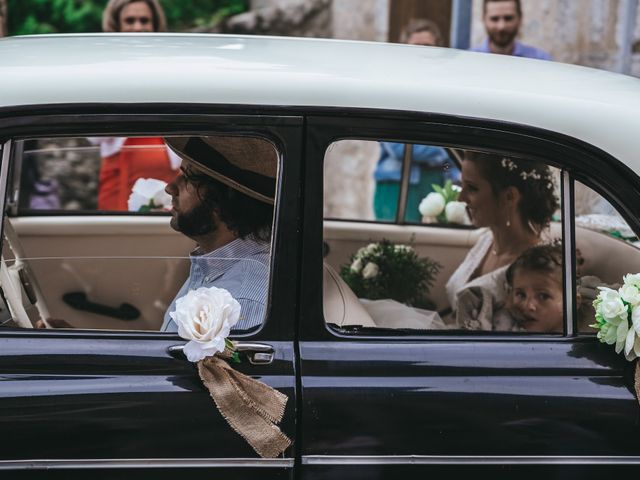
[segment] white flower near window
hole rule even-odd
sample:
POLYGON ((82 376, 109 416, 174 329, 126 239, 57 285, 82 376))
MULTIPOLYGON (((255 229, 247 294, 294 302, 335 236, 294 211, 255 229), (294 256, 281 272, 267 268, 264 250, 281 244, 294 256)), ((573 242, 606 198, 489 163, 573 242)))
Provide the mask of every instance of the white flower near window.
POLYGON ((444 211, 446 202, 443 196, 439 193, 435 192, 431 192, 420 202, 419 207, 419 211, 423 217, 436 217, 444 211))
POLYGON ((628 284, 624 284, 618 291, 622 299, 623 300, 628 303, 633 307, 636 307, 640 302, 640 290, 634 285, 628 284))
POLYGON ((619 293, 615 290, 605 287, 598 287, 601 292, 599 296, 601 299, 600 308, 600 312, 605 319, 609 320, 613 320, 618 318, 622 318, 626 319, 628 311, 619 293))
POLYGON ((169 210, 171 207, 171 196, 164 191, 167 183, 161 180, 149 178, 139 178, 134 184, 128 200, 128 211, 141 212, 150 211, 156 209, 164 209, 169 210))
POLYGON ((640 274, 635 273, 637 274, 630 274, 624 275, 623 280, 624 284, 627 285, 632 285, 637 287, 640 288, 640 274))
POLYGON ((350 267, 351 271, 357 274, 361 272, 363 267, 361 258, 356 258, 352 263, 350 267))
POLYGON ((202 287, 191 291, 184 296, 176 300, 175 311, 170 312, 170 316, 178 326, 178 334, 183 338, 190 341, 184 346, 184 353, 189 361, 195 362, 225 350, 225 340, 228 336, 232 327, 238 322, 240 314, 240 305, 227 290, 214 287, 202 287))
POLYGON ((379 266, 376 264, 372 262, 368 262, 362 271, 362 276, 364 279, 368 279, 375 278, 379 273, 379 266))
POLYGON ((456 201, 452 201, 447 203, 445 209, 445 215, 448 223, 452 223, 463 224, 468 223, 467 219, 466 206, 465 202, 456 201))

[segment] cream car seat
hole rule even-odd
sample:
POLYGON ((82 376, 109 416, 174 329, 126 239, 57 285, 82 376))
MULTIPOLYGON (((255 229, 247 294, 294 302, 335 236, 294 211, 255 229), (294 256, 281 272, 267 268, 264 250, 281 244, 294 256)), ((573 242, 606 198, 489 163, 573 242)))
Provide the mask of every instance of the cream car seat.
POLYGON ((376 327, 376 325, 372 319, 353 292, 336 271, 324 262, 323 275, 323 305, 325 322, 334 324, 340 327, 351 326, 376 327))

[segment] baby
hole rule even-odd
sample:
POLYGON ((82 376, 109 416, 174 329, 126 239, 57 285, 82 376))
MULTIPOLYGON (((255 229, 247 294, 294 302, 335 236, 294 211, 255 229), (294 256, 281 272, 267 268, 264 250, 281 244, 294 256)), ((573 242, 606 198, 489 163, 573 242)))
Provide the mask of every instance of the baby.
POLYGON ((559 244, 536 246, 525 251, 511 264, 506 273, 506 279, 509 290, 508 298, 506 307, 513 318, 521 328, 529 332, 546 333, 563 333, 563 297, 562 274, 562 250, 559 244))

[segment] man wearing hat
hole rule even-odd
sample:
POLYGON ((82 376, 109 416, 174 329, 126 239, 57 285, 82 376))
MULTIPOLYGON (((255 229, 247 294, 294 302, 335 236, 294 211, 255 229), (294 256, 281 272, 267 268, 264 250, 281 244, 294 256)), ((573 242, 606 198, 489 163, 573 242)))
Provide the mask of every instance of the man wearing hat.
POLYGON ((161 331, 177 331, 177 324, 168 316, 175 308, 175 301, 191 290, 201 287, 225 288, 241 305, 240 319, 233 330, 246 330, 259 326, 264 318, 267 300, 270 252, 270 243, 277 164, 277 152, 274 146, 265 140, 257 138, 226 136, 174 137, 165 139, 168 146, 183 159, 181 173, 164 189, 172 198, 171 227, 195 241, 198 246, 190 255, 191 265, 189 276, 167 311, 161 331))

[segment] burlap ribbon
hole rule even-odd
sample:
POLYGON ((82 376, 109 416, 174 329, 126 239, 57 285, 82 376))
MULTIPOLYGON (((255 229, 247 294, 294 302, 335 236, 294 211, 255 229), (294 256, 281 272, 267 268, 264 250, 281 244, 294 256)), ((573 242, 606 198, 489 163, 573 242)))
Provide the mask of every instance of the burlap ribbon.
POLYGON ((283 433, 277 425, 282 419, 288 397, 282 393, 261 382, 239 372, 235 370, 224 360, 216 356, 210 356, 197 363, 199 375, 204 384, 207 388, 219 411, 232 428, 243 437, 262 458, 273 458, 279 456, 291 443, 290 439, 283 433))

